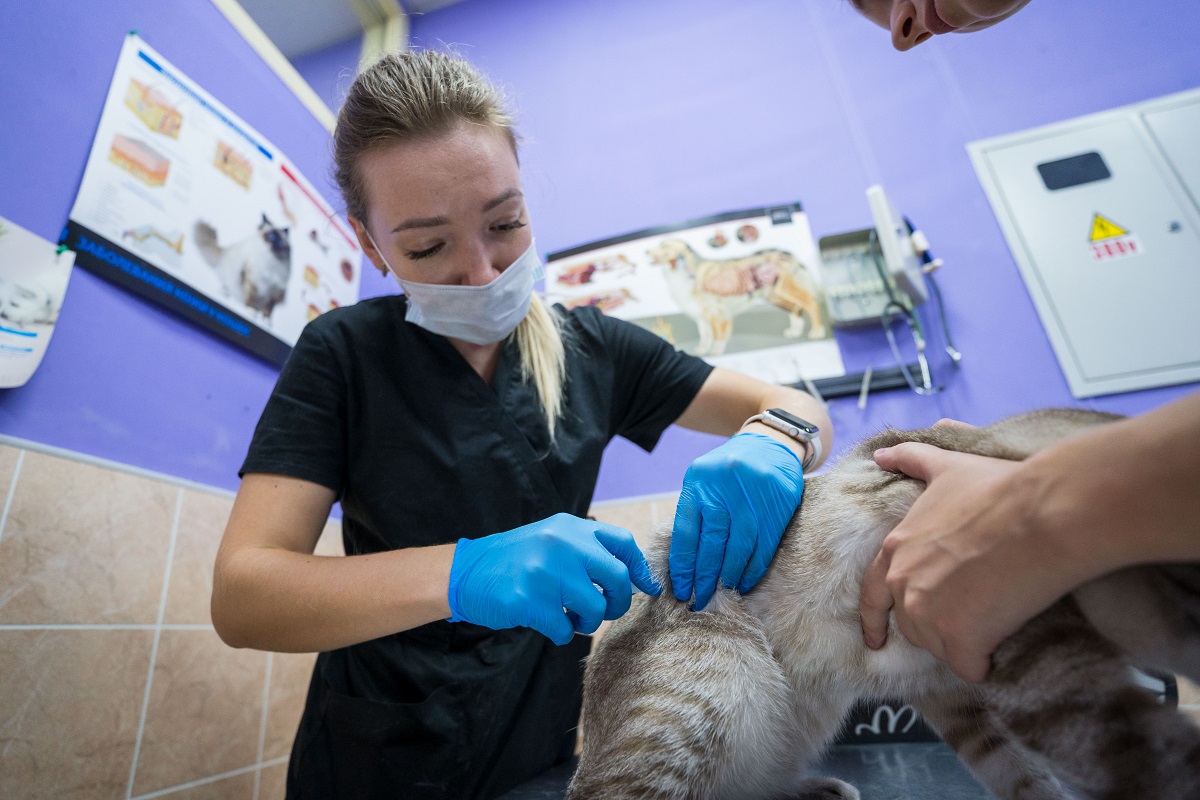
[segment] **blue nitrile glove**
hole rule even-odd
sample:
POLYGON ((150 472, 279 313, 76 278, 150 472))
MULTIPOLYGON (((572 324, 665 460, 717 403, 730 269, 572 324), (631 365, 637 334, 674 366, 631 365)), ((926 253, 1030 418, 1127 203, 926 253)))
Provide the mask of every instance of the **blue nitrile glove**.
POLYGON ((569 642, 575 632, 593 633, 604 619, 616 619, 628 611, 631 603, 631 582, 644 592, 656 595, 661 592, 630 532, 615 526, 560 513, 541 521, 474 540, 459 539, 452 562, 448 594, 452 622, 465 621, 495 629, 525 626, 539 631, 560 646, 569 642))
POLYGON ((693 462, 687 470, 674 521, 669 556, 669 569, 675 598, 686 602, 695 591, 694 610, 702 610, 711 599, 719 583, 745 593, 764 576, 785 529, 800 504, 804 485, 801 458, 787 446, 764 434, 743 432, 693 462))

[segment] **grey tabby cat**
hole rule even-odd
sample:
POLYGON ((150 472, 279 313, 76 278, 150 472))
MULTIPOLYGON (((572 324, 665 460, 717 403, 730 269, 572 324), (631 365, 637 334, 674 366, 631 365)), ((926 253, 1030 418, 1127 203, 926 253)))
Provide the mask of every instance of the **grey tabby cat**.
MULTIPOLYGON (((872 652, 862 642, 858 609, 861 576, 886 536, 911 506, 925 484, 881 469, 871 459, 875 449, 909 441, 1007 459, 1021 459, 1056 440, 1116 418, 1092 411, 1050 410, 1013 417, 986 428, 937 427, 919 431, 887 431, 864 441, 827 474, 809 479, 803 500, 763 581, 745 597, 722 588, 704 613, 691 612, 667 590, 658 598, 639 596, 632 611, 613 625, 589 660, 585 681, 583 751, 567 795, 568 800, 635 798, 816 798, 858 800, 858 790, 835 778, 803 778, 804 769, 823 754, 853 703, 862 697, 905 697, 998 798, 1072 798, 1067 787, 1093 798, 1200 798, 1200 729, 1133 683, 1130 663, 1158 667, 1200 679, 1200 569, 1190 565, 1136 567, 1088 583, 1038 616, 998 647, 989 679, 978 686, 961 681, 942 663, 906 642, 893 621, 886 647, 872 652)), ((661 532, 649 560, 665 587, 668 530, 661 532)))

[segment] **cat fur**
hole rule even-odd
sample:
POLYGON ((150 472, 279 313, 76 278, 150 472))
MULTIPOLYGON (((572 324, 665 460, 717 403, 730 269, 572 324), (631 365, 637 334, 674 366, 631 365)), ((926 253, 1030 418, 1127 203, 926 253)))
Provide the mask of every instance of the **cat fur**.
MULTIPOLYGON (((858 609, 861 574, 925 486, 922 482, 881 470, 871 458, 875 449, 910 441, 1018 461, 1053 442, 1116 419, 1112 414, 1053 408, 1014 417, 984 428, 942 427, 913 431, 887 430, 861 443, 826 474, 808 478, 804 496, 764 580, 744 597, 722 588, 703 612, 692 612, 667 589, 659 597, 637 596, 630 612, 611 626, 586 664, 582 755, 567 794, 568 800, 790 798, 858 800, 858 790, 837 779, 804 776, 835 737, 849 708, 862 698, 904 698, 916 708, 982 782, 1000 799, 1049 800, 1079 796, 1111 800, 1200 798, 1200 732, 1187 718, 1134 684, 1131 664, 1159 667, 1200 679, 1200 571, 1193 565, 1145 566, 1128 569, 1087 583, 1032 620, 995 650, 991 675, 983 684, 966 684, 930 654, 907 643, 892 620, 887 645, 875 652, 863 645, 858 609)), ((662 586, 667 587, 668 529, 663 529, 648 558, 662 586)))

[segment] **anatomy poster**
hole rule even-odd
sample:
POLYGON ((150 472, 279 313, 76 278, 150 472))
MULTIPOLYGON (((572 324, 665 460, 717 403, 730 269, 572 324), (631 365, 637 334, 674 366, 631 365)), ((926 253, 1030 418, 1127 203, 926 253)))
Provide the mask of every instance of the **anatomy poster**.
POLYGON ((548 300, 570 308, 587 304, 651 330, 682 350, 709 361, 777 384, 844 375, 841 353, 833 336, 821 281, 819 254, 806 218, 798 205, 731 213, 608 239, 548 255, 545 291, 548 300))
POLYGON ((68 250, 60 250, 52 243, 0 217, 0 388, 23 386, 28 381, 42 360, 59 314, 76 254, 68 250))
POLYGON ((351 233, 285 155, 136 36, 131 34, 125 41, 63 242, 76 251, 78 264, 168 308, 271 361, 282 363, 307 321, 332 308, 354 303, 358 296, 360 251, 351 233))

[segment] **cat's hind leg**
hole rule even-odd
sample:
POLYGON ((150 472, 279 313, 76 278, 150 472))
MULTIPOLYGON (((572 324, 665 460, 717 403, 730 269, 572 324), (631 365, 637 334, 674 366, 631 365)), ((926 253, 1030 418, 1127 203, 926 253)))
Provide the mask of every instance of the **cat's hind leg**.
POLYGON ((981 687, 986 703, 999 721, 1031 749, 1045 756, 1060 778, 1091 797, 1106 800, 1142 800, 1146 798, 1200 798, 1200 730, 1175 710, 1158 702, 1151 694, 1135 685, 1126 659, 1112 642, 1099 635, 1083 616, 1073 598, 1066 598, 1033 620, 997 648, 990 677, 981 687))
POLYGON ((1044 758, 1029 750, 1009 731, 992 716, 979 693, 973 687, 957 686, 945 691, 912 699, 912 704, 980 781, 1001 800, 1069 800, 1072 796, 1055 776, 1044 758))
POLYGON ((1200 682, 1200 566, 1191 563, 1137 566, 1106 575, 1083 585, 1072 593, 1083 614, 1101 634, 1116 644, 1139 664, 1169 670, 1200 682))

